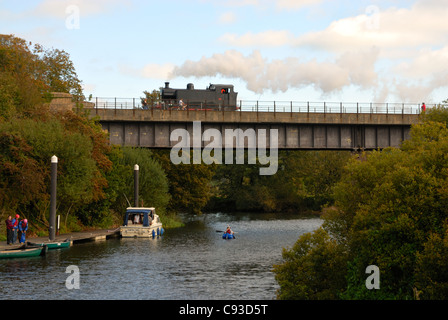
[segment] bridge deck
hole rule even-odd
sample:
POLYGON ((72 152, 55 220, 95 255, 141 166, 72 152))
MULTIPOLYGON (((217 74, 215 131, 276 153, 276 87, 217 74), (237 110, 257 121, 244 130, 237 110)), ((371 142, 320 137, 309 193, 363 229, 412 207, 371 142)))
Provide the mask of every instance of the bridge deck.
MULTIPOLYGON (((218 129, 224 138, 224 133, 227 129, 234 130, 240 129, 244 132, 252 128, 257 134, 262 130, 266 130, 266 148, 271 146, 270 135, 271 130, 278 130, 278 149, 335 149, 342 150, 386 148, 390 146, 399 147, 402 141, 408 139, 411 125, 419 122, 418 114, 339 113, 260 112, 210 111, 201 110, 193 111, 159 110, 119 109, 102 109, 96 108, 91 110, 91 116, 99 116, 102 127, 110 133, 110 142, 114 144, 152 148, 171 148, 177 144, 178 140, 171 141, 170 136, 174 129, 184 129, 193 135, 193 122, 198 120, 201 124, 201 137, 206 129, 218 129)), ((201 147, 206 146, 210 141, 202 141, 201 147)), ((222 145, 227 145, 225 140, 222 145)), ((244 147, 248 146, 246 141, 244 147)))
POLYGON ((416 114, 390 114, 368 113, 313 113, 291 112, 247 112, 192 110, 188 111, 172 110, 152 110, 130 109, 104 109, 96 108, 91 111, 92 116, 96 115, 100 117, 101 121, 127 121, 132 122, 136 121, 163 122, 187 122, 197 121, 219 123, 297 123, 332 124, 355 124, 376 125, 380 124, 387 125, 409 125, 417 123, 420 115, 416 114))

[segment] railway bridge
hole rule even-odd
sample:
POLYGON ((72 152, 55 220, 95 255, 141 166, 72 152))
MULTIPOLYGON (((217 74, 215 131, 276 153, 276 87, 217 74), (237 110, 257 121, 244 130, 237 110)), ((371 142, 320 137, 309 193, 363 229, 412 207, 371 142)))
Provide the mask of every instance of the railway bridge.
POLYGON ((419 106, 407 110, 404 105, 400 108, 378 110, 368 106, 362 111, 358 105, 350 110, 337 105, 331 110, 326 106, 317 110, 308 104, 300 110, 294 108, 292 103, 281 108, 277 103, 269 110, 259 108, 258 102, 252 109, 242 108, 238 111, 210 110, 165 110, 154 108, 144 110, 135 106, 131 108, 101 107, 96 103, 89 109, 91 117, 98 117, 103 129, 109 131, 111 144, 150 148, 174 148, 179 142, 182 136, 174 133, 183 132, 188 135, 186 142, 193 148, 204 148, 217 138, 215 133, 221 133, 220 139, 223 146, 231 148, 274 147, 291 150, 369 150, 400 146, 401 142, 409 138, 411 126, 419 121, 419 106), (250 142, 251 132, 255 138, 255 144, 250 142), (205 134, 211 132, 215 135, 205 134))

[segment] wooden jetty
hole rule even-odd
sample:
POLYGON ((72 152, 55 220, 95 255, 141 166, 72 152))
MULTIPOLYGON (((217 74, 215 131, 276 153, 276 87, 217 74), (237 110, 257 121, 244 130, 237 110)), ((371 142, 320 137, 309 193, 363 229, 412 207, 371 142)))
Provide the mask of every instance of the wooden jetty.
MULTIPOLYGON (((64 234, 56 235, 53 242, 61 242, 67 240, 71 242, 71 245, 91 241, 100 241, 115 237, 120 237, 119 227, 115 229, 97 230, 77 232, 64 234)), ((6 241, 0 241, 0 251, 3 250, 18 247, 22 245, 17 242, 13 245, 7 245, 6 241)), ((48 237, 36 237, 34 238, 27 238, 26 240, 34 243, 45 242, 49 241, 48 237)))

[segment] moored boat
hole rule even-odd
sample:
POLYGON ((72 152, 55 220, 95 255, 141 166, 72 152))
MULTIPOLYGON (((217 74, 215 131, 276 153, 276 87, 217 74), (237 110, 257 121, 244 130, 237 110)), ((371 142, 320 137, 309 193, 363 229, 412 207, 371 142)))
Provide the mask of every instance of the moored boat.
POLYGON ((48 251, 46 246, 36 247, 31 247, 23 246, 18 248, 12 249, 8 249, 1 251, 0 252, 0 259, 21 258, 36 257, 42 255, 46 255, 44 254, 48 251))
POLYGON ((159 236, 163 234, 164 230, 162 227, 162 223, 159 217, 155 212, 155 207, 128 207, 126 211, 123 224, 120 228, 120 235, 123 237, 133 237, 154 238, 159 236))
POLYGON ((71 246, 71 242, 67 239, 65 241, 55 242, 57 241, 39 242, 40 243, 26 242, 31 246, 36 246, 38 247, 47 246, 48 250, 60 249, 64 248, 68 248, 71 246))

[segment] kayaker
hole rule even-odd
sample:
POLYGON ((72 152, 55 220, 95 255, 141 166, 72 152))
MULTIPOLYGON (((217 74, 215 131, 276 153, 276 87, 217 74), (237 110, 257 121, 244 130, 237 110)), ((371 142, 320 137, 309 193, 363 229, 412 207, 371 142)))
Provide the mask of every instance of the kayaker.
POLYGON ((5 222, 6 223, 7 237, 7 244, 10 245, 12 244, 13 232, 13 230, 12 217, 10 216, 9 215, 5 222))
POLYGON ((17 240, 18 231, 19 219, 20 217, 17 213, 14 219, 12 219, 13 230, 12 239, 12 244, 15 244, 17 240))
POLYGON ((233 234, 235 233, 231 230, 230 226, 227 226, 226 233, 234 235, 233 234))
POLYGON ((25 243, 26 236, 26 232, 28 228, 28 222, 26 218, 19 223, 19 239, 20 237, 19 243, 25 243))

